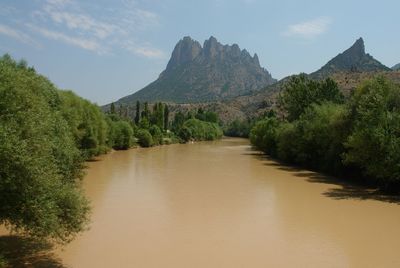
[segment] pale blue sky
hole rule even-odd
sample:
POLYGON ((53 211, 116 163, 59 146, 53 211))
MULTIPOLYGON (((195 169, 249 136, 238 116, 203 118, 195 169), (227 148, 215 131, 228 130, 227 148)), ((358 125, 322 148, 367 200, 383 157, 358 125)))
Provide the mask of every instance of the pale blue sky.
POLYGON ((187 35, 201 42, 213 35, 222 43, 232 44, 236 43, 250 52, 258 54, 261 65, 271 72, 274 77, 279 79, 294 73, 311 72, 317 69, 338 53, 347 48, 359 37, 364 37, 367 52, 389 67, 400 62, 400 40, 398 15, 400 8, 400 0, 362 1, 339 0, 301 1, 287 0, 273 1, 251 0, 117 0, 0 0, 0 53, 9 53, 17 59, 24 58, 40 72, 49 78, 60 88, 73 90, 80 95, 99 104, 106 104, 140 89, 157 78, 159 73, 165 68, 171 52, 178 40, 187 35))

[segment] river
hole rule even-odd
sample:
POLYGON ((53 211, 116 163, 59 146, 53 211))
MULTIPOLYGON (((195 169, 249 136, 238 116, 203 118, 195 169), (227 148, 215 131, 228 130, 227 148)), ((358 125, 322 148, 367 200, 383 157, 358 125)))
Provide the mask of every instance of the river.
POLYGON ((56 254, 67 267, 273 267, 400 267, 400 206, 364 189, 344 184, 314 172, 283 166, 250 149, 247 139, 224 139, 216 142, 204 142, 182 145, 174 145, 114 152, 101 157, 99 161, 89 163, 88 173, 84 181, 84 188, 93 206, 91 228, 65 247, 57 249, 56 254))

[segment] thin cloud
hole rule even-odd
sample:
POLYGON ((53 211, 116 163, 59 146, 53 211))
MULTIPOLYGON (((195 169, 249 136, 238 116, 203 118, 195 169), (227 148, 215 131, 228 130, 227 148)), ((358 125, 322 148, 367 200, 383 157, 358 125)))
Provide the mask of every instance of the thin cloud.
POLYGON ((137 55, 153 59, 163 59, 166 57, 165 53, 161 50, 154 48, 149 45, 139 45, 132 41, 128 41, 123 44, 124 48, 129 51, 137 55))
POLYGON ((57 24, 65 25, 68 29, 73 30, 77 30, 87 34, 93 35, 100 39, 104 39, 111 35, 114 31, 119 31, 119 27, 115 26, 115 25, 102 22, 95 19, 89 15, 84 13, 76 13, 62 10, 68 2, 63 1, 60 5, 56 0, 56 4, 53 4, 55 0, 51 0, 48 4, 43 7, 43 11, 51 18, 51 20, 57 24))
POLYGON ((40 45, 29 36, 29 35, 5 25, 0 24, 0 34, 5 35, 19 41, 23 43, 32 45, 36 47, 40 47, 40 45))
MULTIPOLYGON (((19 15, 22 19, 14 22, 13 28, 0 24, 0 35, 6 35, 25 43, 34 44, 38 46, 29 35, 24 34, 26 28, 31 36, 38 36, 57 41, 100 54, 113 54, 113 52, 121 49, 137 55, 151 59, 157 59, 164 58, 164 53, 161 49, 156 48, 145 40, 141 40, 140 36, 145 32, 160 26, 159 18, 158 14, 143 8, 137 1, 132 1, 120 0, 119 5, 114 2, 100 9, 97 5, 89 2, 82 2, 75 0, 46 0, 42 1, 38 1, 35 9, 29 11, 29 14, 19 15), (21 26, 27 27, 22 31, 21 26)), ((18 10, 11 7, 7 8, 1 5, 4 16, 12 17, 18 10)))
POLYGON ((292 37, 296 36, 299 37, 310 39, 315 37, 324 33, 328 30, 329 25, 332 23, 332 19, 329 17, 320 17, 315 19, 296 24, 290 25, 288 27, 282 34, 283 36, 292 37))
POLYGON ((53 31, 43 28, 30 24, 26 25, 31 29, 37 32, 43 36, 49 39, 50 39, 63 42, 83 49, 96 52, 100 54, 102 54, 106 52, 106 50, 97 42, 96 41, 83 38, 72 37, 65 34, 53 31))

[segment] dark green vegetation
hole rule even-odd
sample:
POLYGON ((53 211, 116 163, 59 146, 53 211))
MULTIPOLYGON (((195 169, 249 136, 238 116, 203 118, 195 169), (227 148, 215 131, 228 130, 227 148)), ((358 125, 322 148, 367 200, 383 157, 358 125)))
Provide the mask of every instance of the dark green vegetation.
POLYGON ((292 78, 287 82, 279 100, 281 116, 271 116, 258 121, 252 129, 250 136, 251 143, 257 148, 272 156, 290 164, 299 164, 303 166, 337 175, 351 174, 362 174, 362 178, 369 183, 373 183, 388 191, 399 191, 400 181, 400 85, 391 82, 382 77, 377 77, 361 84, 350 97, 344 99, 335 83, 329 79, 319 82, 310 80, 304 75, 292 78))
POLYGON ((85 229, 87 224, 89 207, 87 201, 79 189, 79 179, 82 175, 83 161, 82 155, 86 155, 86 151, 80 151, 77 146, 80 142, 71 127, 73 116, 66 118, 68 104, 64 102, 62 94, 45 78, 36 74, 34 69, 27 67, 26 63, 14 61, 6 54, 0 60, 0 208, 0 223, 8 225, 21 232, 37 237, 46 238, 62 242, 69 241, 76 233, 85 229))
POLYGON ((239 137, 248 138, 250 133, 250 131, 254 124, 254 121, 248 120, 241 120, 235 119, 235 120, 228 124, 224 129, 224 133, 226 136, 233 137, 239 137))
POLYGON ((59 90, 47 79, 39 74, 24 61, 16 62, 9 56, 0 57, 0 222, 20 233, 36 238, 54 242, 69 242, 78 233, 86 229, 89 221, 89 205, 80 188, 80 182, 83 175, 84 162, 111 149, 128 149, 137 142, 144 147, 190 140, 210 140, 221 137, 220 127, 215 123, 219 120, 215 114, 205 111, 184 115, 183 121, 178 124, 179 116, 175 118, 173 127, 176 134, 171 131, 168 107, 162 103, 156 103, 151 110, 146 102, 141 110, 139 102, 136 117, 137 123, 128 117, 129 110, 125 107, 112 105, 109 114, 103 113, 99 107, 77 96, 72 92, 59 90))
POLYGON ((183 124, 182 128, 179 133, 180 137, 185 141, 196 140, 213 140, 221 138, 223 134, 221 128, 215 123, 210 122, 202 121, 198 119, 189 119, 183 124))
POLYGON ((241 50, 238 45, 222 45, 213 37, 205 41, 203 47, 198 42, 193 40, 189 37, 184 37, 175 47, 166 69, 161 73, 158 79, 144 88, 129 96, 120 99, 117 103, 133 106, 136 101, 146 101, 151 102, 164 101, 180 103, 194 103, 227 99, 248 93, 253 90, 258 90, 267 85, 274 83, 275 81, 267 71, 260 66, 257 55, 252 56, 245 50, 241 50))
MULTIPOLYGON (((151 109, 146 101, 141 109, 142 104, 138 101, 136 104, 135 114, 133 117, 137 124, 134 124, 135 136, 139 145, 143 147, 148 147, 158 145, 176 143, 183 143, 189 141, 195 141, 212 140, 221 138, 222 134, 222 130, 218 124, 219 120, 216 113, 209 111, 205 111, 201 108, 196 111, 195 110, 191 110, 186 113, 179 112, 174 115, 172 122, 169 121, 170 114, 168 106, 161 102, 153 104, 151 109)), ((124 106, 120 106, 125 110, 124 106)))

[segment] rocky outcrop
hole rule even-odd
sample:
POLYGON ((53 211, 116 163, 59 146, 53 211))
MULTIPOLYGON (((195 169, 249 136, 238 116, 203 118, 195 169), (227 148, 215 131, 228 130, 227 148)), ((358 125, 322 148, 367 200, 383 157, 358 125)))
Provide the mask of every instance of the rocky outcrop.
POLYGON ((252 56, 245 50, 241 50, 237 44, 229 45, 221 45, 214 36, 204 42, 203 46, 198 42, 189 37, 184 37, 175 47, 166 68, 160 75, 158 79, 139 91, 129 96, 122 98, 117 102, 126 104, 133 103, 137 101, 146 101, 150 102, 161 101, 180 103, 190 103, 225 100, 257 90, 274 83, 276 80, 272 78, 269 72, 260 66, 259 60, 257 55, 252 56))
POLYGON ((351 47, 338 55, 332 59, 325 65, 317 71, 309 75, 313 78, 320 79, 330 76, 335 73, 342 72, 371 72, 386 71, 390 71, 390 68, 382 64, 371 56, 365 52, 365 47, 363 39, 359 38, 351 47))

